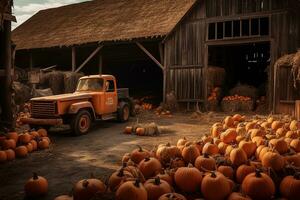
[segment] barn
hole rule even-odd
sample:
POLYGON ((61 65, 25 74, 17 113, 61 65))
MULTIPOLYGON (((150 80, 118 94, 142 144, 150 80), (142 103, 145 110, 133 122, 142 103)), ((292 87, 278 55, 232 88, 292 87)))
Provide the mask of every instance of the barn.
POLYGON ((212 89, 217 86, 222 88, 223 97, 228 95, 229 91, 238 84, 246 84, 257 88, 259 92, 258 96, 265 97, 268 104, 268 110, 292 114, 297 94, 290 81, 290 73, 285 71, 277 73, 274 68, 276 60, 286 54, 294 52, 300 47, 300 31, 299 0, 146 0, 95 0, 41 11, 13 31, 13 41, 17 44, 16 61, 16 67, 31 69, 47 67, 55 65, 62 70, 82 71, 86 74, 107 73, 115 75, 119 83, 119 87, 129 87, 133 96, 154 96, 157 102, 164 100, 169 92, 174 91, 178 101, 187 108, 191 108, 196 105, 200 105, 205 109, 212 89), (210 77, 211 68, 216 68, 226 74, 221 82, 216 85, 210 77), (278 89, 281 93, 275 93, 278 89))

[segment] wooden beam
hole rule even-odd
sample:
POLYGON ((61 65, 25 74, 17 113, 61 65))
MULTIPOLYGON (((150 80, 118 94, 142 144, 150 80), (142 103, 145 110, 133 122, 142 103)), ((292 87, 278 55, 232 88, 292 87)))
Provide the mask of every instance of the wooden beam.
POLYGON ((75 72, 76 68, 76 51, 75 47, 72 47, 72 72, 75 72))
POLYGON ((102 67, 103 69, 103 58, 101 52, 99 55, 99 73, 101 76, 102 73, 102 69, 103 71, 102 67))
POLYGON ((90 54, 90 56, 78 67, 79 68, 75 70, 75 72, 79 72, 93 57, 103 48, 103 45, 99 46, 90 54))
POLYGON ((164 67, 152 54, 138 42, 136 42, 136 45, 146 54, 159 66, 163 71, 164 69, 164 67))

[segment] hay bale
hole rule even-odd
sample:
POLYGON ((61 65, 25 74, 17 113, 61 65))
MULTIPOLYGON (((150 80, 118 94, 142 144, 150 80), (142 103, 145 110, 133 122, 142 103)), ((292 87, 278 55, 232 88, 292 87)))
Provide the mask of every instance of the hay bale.
POLYGON ((85 75, 81 73, 71 72, 65 72, 64 75, 64 85, 65 93, 71 93, 75 92, 77 84, 79 79, 85 75))
POLYGON ((32 95, 34 96, 32 97, 40 97, 49 96, 53 95, 53 93, 51 89, 52 88, 48 88, 46 89, 33 89, 32 95))
POLYGON ((46 88, 51 88, 52 91, 54 95, 61 94, 65 93, 64 92, 64 73, 60 71, 51 71, 53 72, 46 73, 41 76, 40 83, 41 84, 46 88))
POLYGON ((297 81, 300 81, 300 50, 294 55, 293 59, 292 72, 294 83, 294 88, 297 88, 297 81))
POLYGON ((13 82, 13 85, 12 85, 14 92, 14 98, 15 102, 17 105, 21 105, 29 101, 31 97, 31 91, 30 87, 19 82, 13 82))
POLYGON ((253 86, 247 85, 243 85, 239 83, 234 87, 234 88, 229 91, 231 92, 229 92, 231 96, 237 95, 241 96, 245 96, 250 97, 254 100, 256 100, 258 96, 258 92, 257 88, 256 88, 253 86))

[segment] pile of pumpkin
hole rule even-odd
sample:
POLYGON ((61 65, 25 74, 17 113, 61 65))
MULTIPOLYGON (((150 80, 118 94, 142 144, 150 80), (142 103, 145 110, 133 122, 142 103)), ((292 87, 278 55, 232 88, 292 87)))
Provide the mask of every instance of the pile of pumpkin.
MULTIPOLYGON (((73 190, 73 197, 67 195, 59 196, 54 200, 79 200, 102 199, 104 194, 114 194, 116 200, 180 200, 195 199, 220 200, 224 199, 233 200, 245 200, 252 199, 265 200, 280 197, 284 199, 299 199, 300 193, 300 144, 299 137, 300 123, 296 121, 277 120, 273 118, 245 121, 245 117, 238 115, 228 116, 220 123, 216 123, 212 126, 210 135, 205 135, 198 141, 190 141, 185 138, 179 139, 176 145, 166 144, 161 144, 156 148, 150 151, 139 147, 130 153, 126 153, 122 158, 123 167, 113 173, 105 184, 101 180, 93 178, 82 180, 75 184, 73 190)), ((35 176, 36 180, 40 177, 35 176)))
POLYGON ((155 110, 155 114, 158 116, 162 116, 160 115, 165 116, 171 117, 172 115, 171 111, 167 109, 162 106, 157 107, 155 110))
POLYGON ((220 96, 221 88, 220 87, 216 87, 213 89, 212 90, 208 98, 208 101, 214 101, 218 100, 218 99, 220 96))
POLYGON ((156 136, 160 134, 160 131, 158 125, 155 123, 154 122, 146 124, 141 124, 137 122, 137 123, 132 126, 129 126, 125 127, 124 132, 122 133, 130 135, 131 134, 136 134, 138 136, 156 136))
POLYGON ((0 135, 0 163, 3 163, 7 161, 11 161, 15 159, 16 157, 18 158, 22 158, 27 157, 28 154, 32 152, 37 150, 41 150, 49 148, 50 140, 48 136, 47 138, 47 131, 44 129, 40 129, 36 131, 34 130, 28 132, 28 131, 25 132, 20 134, 16 132, 9 132, 6 134, 0 135))
POLYGON ((222 99, 225 101, 249 101, 252 99, 250 97, 246 96, 235 95, 233 96, 226 96, 222 99))

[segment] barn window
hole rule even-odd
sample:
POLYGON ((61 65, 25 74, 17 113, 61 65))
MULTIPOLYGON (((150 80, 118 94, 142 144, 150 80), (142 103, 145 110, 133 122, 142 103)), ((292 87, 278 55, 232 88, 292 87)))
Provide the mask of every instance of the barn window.
POLYGON ((265 17, 264 18, 260 18, 260 35, 269 35, 269 18, 265 17))
POLYGON ((244 19, 246 20, 242 20, 242 36, 249 36, 249 19, 244 19))
POLYGON ((255 19, 251 19, 251 35, 259 35, 259 18, 253 18, 255 19))
POLYGON ((216 28, 215 23, 211 23, 209 24, 208 37, 209 40, 215 39, 216 32, 216 28))
POLYGON ((240 20, 237 20, 233 21, 233 36, 236 37, 240 37, 240 20))
POLYGON ((232 37, 232 23, 234 22, 230 21, 226 21, 225 24, 225 37, 232 37))
POLYGON ((217 25, 217 39, 222 39, 223 37, 223 22, 218 22, 217 25))

